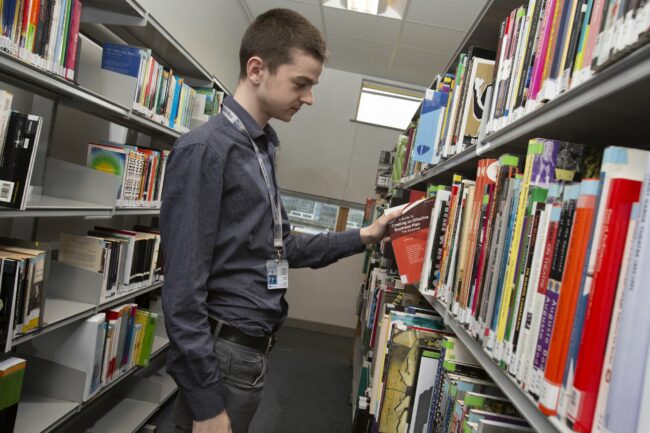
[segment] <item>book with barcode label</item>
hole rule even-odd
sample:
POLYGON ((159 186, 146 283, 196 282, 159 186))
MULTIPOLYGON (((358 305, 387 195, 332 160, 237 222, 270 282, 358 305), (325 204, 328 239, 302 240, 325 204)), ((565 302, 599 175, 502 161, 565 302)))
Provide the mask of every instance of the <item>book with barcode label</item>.
POLYGON ((24 210, 26 206, 27 191, 29 186, 41 129, 42 117, 34 115, 12 112, 10 117, 5 139, 0 156, 0 206, 24 210))

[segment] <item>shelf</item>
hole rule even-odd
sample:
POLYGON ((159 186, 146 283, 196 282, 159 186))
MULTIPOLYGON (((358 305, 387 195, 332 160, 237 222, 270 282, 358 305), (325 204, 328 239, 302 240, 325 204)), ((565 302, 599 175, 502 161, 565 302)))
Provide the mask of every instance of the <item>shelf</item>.
POLYGON ((453 331, 463 344, 472 354, 486 371, 499 388, 503 391, 504 395, 510 400, 520 413, 530 424, 535 431, 539 433, 565 433, 569 430, 564 428, 559 423, 546 416, 539 411, 537 404, 528 394, 524 392, 514 380, 493 361, 489 354, 484 351, 481 345, 470 336, 462 325, 458 322, 438 299, 428 296, 423 296, 444 319, 446 325, 453 331))
POLYGON ((45 307, 44 326, 17 338, 12 341, 12 346, 15 347, 28 341, 53 331, 74 322, 85 319, 105 310, 121 304, 128 300, 157 289, 162 286, 162 281, 120 296, 96 306, 68 300, 53 298, 47 298, 45 307), (49 307, 54 304, 54 308, 49 307))
POLYGON ((446 184, 451 183, 454 174, 460 174, 464 176, 473 178, 476 173, 476 162, 477 158, 475 145, 467 148, 462 152, 443 161, 431 168, 417 175, 412 179, 399 185, 400 188, 425 188, 427 183, 442 183, 446 184))
POLYGON ((539 137, 604 146, 611 145, 644 145, 650 142, 648 125, 650 106, 650 45, 647 44, 603 70, 594 75, 590 80, 558 96, 554 99, 504 128, 485 137, 480 147, 487 149, 479 151, 483 155, 495 155, 504 153, 514 148, 524 152, 529 139, 539 137))
POLYGON ((48 98, 56 100, 66 105, 133 129, 161 137, 168 141, 172 141, 179 137, 182 133, 160 124, 133 112, 129 109, 78 85, 27 63, 6 53, 0 51, 0 66, 1 80, 8 83, 48 98))
POLYGON ((169 345, 169 340, 165 338, 158 336, 154 336, 154 341, 152 347, 152 357, 156 356, 169 345))
POLYGON ((160 405, 162 405, 172 397, 176 392, 178 388, 174 380, 170 375, 166 373, 166 368, 164 364, 161 368, 155 371, 148 375, 142 376, 142 378, 160 385, 162 390, 161 394, 160 405))
POLYGON ((162 287, 163 282, 158 282, 148 286, 144 287, 125 294, 120 295, 115 298, 105 302, 101 304, 96 308, 98 312, 121 304, 125 301, 136 297, 140 295, 144 294, 162 287))
POLYGON ((18 408, 18 412, 14 429, 14 433, 24 433, 47 432, 51 431, 63 423, 79 410, 80 404, 76 402, 72 402, 51 398, 30 394, 23 393, 18 408))
POLYGON ((160 208, 117 208, 111 213, 117 216, 140 215, 158 215, 160 212, 160 208))
POLYGON ((126 398, 128 399, 122 399, 94 424, 86 433, 101 433, 122 432, 126 433, 135 432, 155 413, 159 406, 154 403, 126 398))

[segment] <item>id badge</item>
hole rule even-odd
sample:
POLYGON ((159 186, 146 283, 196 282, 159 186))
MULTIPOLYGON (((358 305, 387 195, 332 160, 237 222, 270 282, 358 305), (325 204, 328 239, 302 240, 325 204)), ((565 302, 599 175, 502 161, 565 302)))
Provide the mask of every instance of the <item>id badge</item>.
POLYGON ((287 260, 269 260, 266 262, 267 274, 267 288, 270 290, 288 289, 288 276, 289 266, 287 260))

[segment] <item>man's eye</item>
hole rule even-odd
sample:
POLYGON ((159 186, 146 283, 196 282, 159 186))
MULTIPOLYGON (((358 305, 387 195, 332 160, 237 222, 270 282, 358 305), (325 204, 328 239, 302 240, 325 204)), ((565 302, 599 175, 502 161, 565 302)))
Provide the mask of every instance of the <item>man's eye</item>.
POLYGON ((302 83, 295 83, 296 88, 301 89, 302 89, 306 88, 306 84, 302 83))

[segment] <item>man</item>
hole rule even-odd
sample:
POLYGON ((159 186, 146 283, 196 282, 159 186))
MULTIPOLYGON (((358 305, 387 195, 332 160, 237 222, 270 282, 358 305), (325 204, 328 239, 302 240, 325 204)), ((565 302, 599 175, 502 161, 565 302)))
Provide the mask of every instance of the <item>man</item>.
POLYGON ((276 9, 259 16, 246 31, 240 49, 240 79, 233 98, 226 98, 222 114, 179 139, 167 163, 161 215, 161 228, 165 259, 165 282, 163 288, 165 322, 171 345, 168 354, 168 370, 180 387, 172 418, 177 432, 245 433, 260 401, 267 365, 267 354, 273 342, 273 335, 285 320, 288 307, 284 297, 287 286, 287 267, 321 267, 363 250, 365 245, 382 239, 389 219, 383 217, 369 227, 359 230, 310 236, 291 233, 287 216, 280 203, 274 165, 275 149, 279 140, 268 122, 272 118, 288 121, 305 105, 314 103, 312 87, 317 84, 326 56, 326 47, 321 33, 302 16, 290 10, 276 9))

